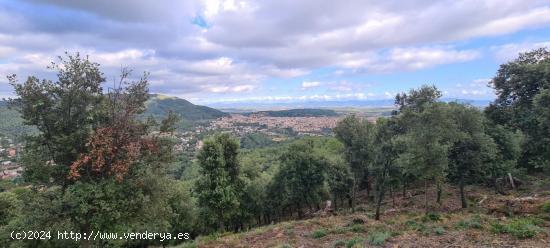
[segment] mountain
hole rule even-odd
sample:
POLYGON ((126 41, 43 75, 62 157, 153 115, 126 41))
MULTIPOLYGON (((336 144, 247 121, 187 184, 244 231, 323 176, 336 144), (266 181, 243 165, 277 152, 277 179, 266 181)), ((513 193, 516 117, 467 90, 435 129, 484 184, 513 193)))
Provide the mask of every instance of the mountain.
MULTIPOLYGON (((152 116, 159 120, 163 119, 167 114, 169 110, 171 110, 180 115, 183 120, 181 123, 181 128, 189 128, 199 123, 203 123, 217 118, 229 115, 229 114, 210 107, 195 105, 186 100, 180 98, 161 95, 156 94, 152 94, 146 104, 147 108, 141 117, 146 118, 152 116)), ((22 125, 23 120, 21 118, 18 112, 7 107, 7 102, 0 100, 0 135, 4 135, 12 138, 24 135, 35 131, 35 129, 28 126, 22 125)))
POLYGON ((186 122, 186 126, 219 118, 225 116, 229 115, 229 114, 216 109, 204 106, 195 105, 184 99, 157 94, 151 94, 149 99, 146 103, 146 111, 141 115, 144 117, 152 116, 158 119, 164 118, 170 110, 181 116, 185 123, 186 122))
MULTIPOLYGON (((391 107, 395 107, 394 103, 394 99, 374 99, 370 100, 348 100, 326 101, 300 101, 262 102, 217 102, 208 104, 208 106, 220 109, 226 109, 235 112, 240 109, 245 109, 249 112, 273 109, 279 109, 302 108, 306 109, 311 108, 370 108, 391 107)), ((481 107, 487 107, 492 100, 474 99, 443 98, 442 98, 441 101, 448 102, 456 101, 462 103, 467 103, 474 106, 481 107)))

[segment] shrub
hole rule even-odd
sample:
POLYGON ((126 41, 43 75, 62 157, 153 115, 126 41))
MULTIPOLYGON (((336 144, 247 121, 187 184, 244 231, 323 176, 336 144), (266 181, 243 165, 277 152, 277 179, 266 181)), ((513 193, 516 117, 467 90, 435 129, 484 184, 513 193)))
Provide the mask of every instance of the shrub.
POLYGON ((518 238, 524 239, 525 238, 530 238, 535 236, 544 230, 536 225, 539 221, 534 219, 524 218, 519 218, 513 220, 506 224, 497 223, 493 223, 491 226, 493 232, 500 233, 508 233, 518 238))
POLYGON ((546 213, 550 213, 550 202, 544 202, 546 203, 542 204, 541 209, 542 211, 546 213))
POLYGON ((386 239, 387 239, 392 236, 390 232, 382 231, 376 231, 370 233, 367 238, 369 244, 377 246, 381 246, 385 244, 386 239))
POLYGON ((311 235, 313 238, 318 239, 326 236, 327 234, 326 230, 324 229, 317 229, 319 230, 315 230, 311 235))

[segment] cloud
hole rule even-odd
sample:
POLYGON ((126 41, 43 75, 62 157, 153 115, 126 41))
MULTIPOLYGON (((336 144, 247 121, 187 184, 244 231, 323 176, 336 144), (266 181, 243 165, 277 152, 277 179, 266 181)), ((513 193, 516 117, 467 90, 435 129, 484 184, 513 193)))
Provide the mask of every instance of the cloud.
MULTIPOLYGON (((544 27, 550 25, 550 8, 547 0, 443 0, 398 1, 350 0, 344 3, 331 0, 268 0, 262 1, 240 0, 118 0, 75 1, 65 0, 0 0, 0 91, 6 91, 4 75, 9 74, 49 76, 44 65, 65 51, 80 51, 101 63, 108 77, 116 76, 121 66, 131 66, 136 71, 151 71, 152 91, 170 94, 205 96, 258 91, 271 82, 308 75, 324 68, 336 70, 335 76, 345 77, 348 72, 385 73, 421 70, 447 64, 460 63, 477 59, 482 55, 477 48, 463 48, 455 44, 478 38, 509 34, 522 30, 544 27)), ((343 93, 362 92, 362 87, 333 80, 318 79, 326 89, 343 93)), ((521 50, 524 44, 518 44, 494 48, 495 56, 504 58, 513 51, 521 50)))
POLYGON ((534 49, 545 47, 550 48, 550 41, 545 41, 543 42, 530 42, 516 43, 512 43, 496 46, 491 47, 491 50, 496 58, 500 63, 510 61, 518 57, 518 54, 521 53, 527 52, 534 49))
POLYGON ((322 84, 321 83, 317 81, 303 81, 301 85, 301 89, 304 90, 305 90, 318 87, 322 84))

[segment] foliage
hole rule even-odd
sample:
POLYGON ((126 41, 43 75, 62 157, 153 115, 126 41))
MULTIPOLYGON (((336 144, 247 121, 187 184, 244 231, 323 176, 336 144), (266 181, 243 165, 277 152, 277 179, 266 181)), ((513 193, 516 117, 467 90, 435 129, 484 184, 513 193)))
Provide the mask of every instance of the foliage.
POLYGON ((367 240, 369 244, 377 246, 381 246, 384 245, 386 240, 391 237, 391 233, 390 232, 382 231, 373 231, 372 233, 371 231, 367 237, 367 240))
POLYGON ((326 236, 327 235, 327 231, 324 229, 319 229, 315 230, 315 231, 311 233, 311 236, 316 239, 318 239, 326 236))
POLYGON ((497 98, 485 111, 488 117, 497 124, 511 127, 522 131, 526 136, 526 141, 523 145, 523 151, 520 164, 530 169, 544 169, 547 164, 548 142, 550 135, 548 131, 548 120, 544 114, 548 107, 546 99, 550 88, 550 52, 545 48, 541 48, 532 51, 520 54, 517 59, 501 65, 496 75, 493 79, 491 83, 497 94, 497 98))
POLYGON ((505 224, 497 223, 493 223, 491 226, 493 232, 500 233, 508 233, 518 238, 530 238, 535 236, 544 230, 541 227, 537 226, 537 221, 529 218, 516 218, 505 224))
POLYGON ((239 205, 239 196, 242 185, 239 177, 240 167, 237 158, 239 143, 228 134, 218 134, 212 138, 205 140, 203 148, 199 151, 198 158, 201 169, 200 171, 201 177, 196 181, 195 190, 198 199, 198 203, 204 211, 204 215, 210 215, 215 217, 217 221, 219 230, 224 230, 226 221, 230 218, 234 211, 239 205))

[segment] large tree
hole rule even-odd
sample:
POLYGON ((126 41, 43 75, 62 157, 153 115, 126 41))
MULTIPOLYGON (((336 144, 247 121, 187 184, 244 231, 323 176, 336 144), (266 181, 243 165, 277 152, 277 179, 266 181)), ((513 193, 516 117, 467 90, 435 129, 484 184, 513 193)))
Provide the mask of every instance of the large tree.
POLYGON ((240 167, 237 157, 239 146, 239 142, 227 133, 217 135, 204 141, 204 145, 199 152, 198 159, 200 167, 200 178, 196 181, 195 190, 198 200, 198 204, 207 211, 206 215, 210 214, 214 216, 217 221, 219 231, 225 231, 225 226, 227 221, 239 206, 239 196, 243 186, 239 177, 240 167))
POLYGON ((540 113, 537 109, 535 105, 534 99, 545 90, 550 89, 550 51, 545 48, 540 48, 532 51, 520 54, 517 59, 501 65, 496 75, 491 82, 491 86, 496 90, 497 98, 486 110, 487 116, 497 124, 511 127, 522 131, 526 136, 520 164, 530 169, 542 168, 547 164, 544 158, 548 151, 546 143, 549 138, 548 134, 540 124, 542 120, 539 117, 540 113))

